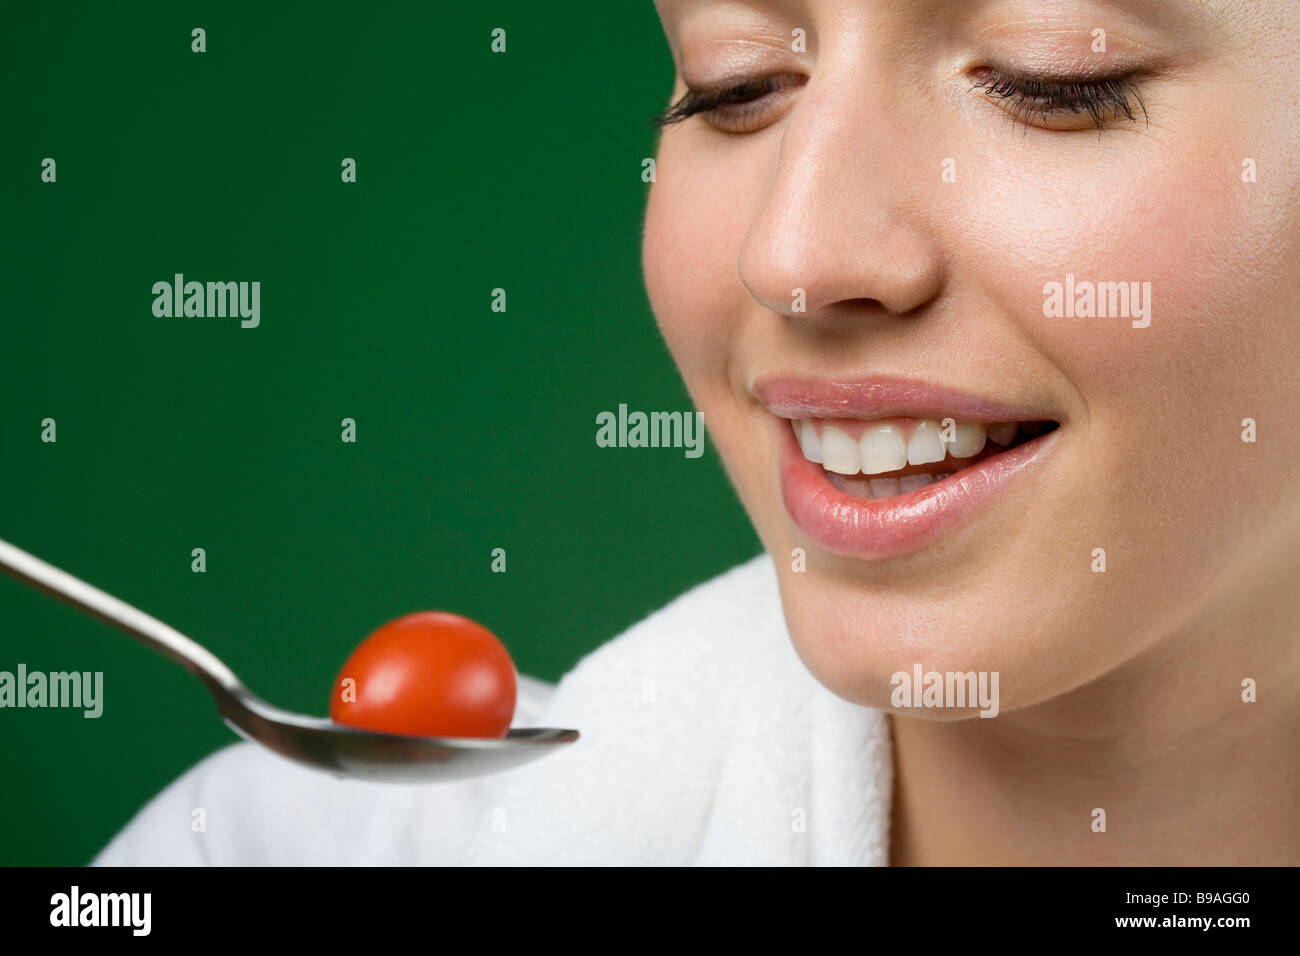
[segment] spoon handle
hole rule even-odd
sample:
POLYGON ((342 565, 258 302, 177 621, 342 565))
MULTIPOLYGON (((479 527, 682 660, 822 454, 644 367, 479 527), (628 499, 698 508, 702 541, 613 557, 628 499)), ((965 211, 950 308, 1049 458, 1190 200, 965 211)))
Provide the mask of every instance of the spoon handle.
POLYGON ((0 539, 0 568, 20 580, 128 634, 188 670, 215 691, 241 691, 244 686, 229 668, 207 649, 157 619, 69 574, 0 539))

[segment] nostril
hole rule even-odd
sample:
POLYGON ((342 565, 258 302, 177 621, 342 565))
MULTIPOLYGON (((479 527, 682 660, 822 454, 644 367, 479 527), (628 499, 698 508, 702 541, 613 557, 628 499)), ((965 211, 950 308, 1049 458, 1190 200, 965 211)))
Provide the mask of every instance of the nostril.
POLYGON ((792 308, 793 313, 803 312, 814 315, 823 320, 857 321, 874 316, 883 316, 889 312, 888 307, 878 299, 865 297, 853 297, 836 299, 816 308, 805 299, 803 308, 792 308))

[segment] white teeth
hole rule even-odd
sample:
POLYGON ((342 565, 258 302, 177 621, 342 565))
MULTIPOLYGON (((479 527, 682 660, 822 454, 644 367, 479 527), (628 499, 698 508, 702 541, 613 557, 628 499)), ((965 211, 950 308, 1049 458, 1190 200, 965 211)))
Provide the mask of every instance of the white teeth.
POLYGON ((918 465, 942 461, 946 453, 937 422, 926 419, 918 422, 906 446, 906 459, 908 464, 918 465))
POLYGON ((853 479, 832 472, 827 475, 828 479, 833 486, 855 498, 867 499, 871 497, 869 482, 864 479, 853 479))
POLYGON ((986 442, 986 429, 981 423, 960 423, 955 425, 953 441, 947 445, 947 451, 955 458, 967 458, 978 454, 983 448, 986 442))
POLYGON ((905 476, 899 480, 899 489, 901 494, 907 494, 920 489, 933 483, 934 479, 930 474, 918 474, 917 475, 905 476))
POLYGON ((900 479, 890 478, 854 479, 830 472, 827 477, 831 484, 841 491, 855 498, 864 499, 883 499, 909 494, 933 483, 934 477, 928 474, 921 474, 904 477, 900 479))
POLYGON ((826 470, 846 475, 857 474, 860 470, 859 444, 841 429, 828 425, 823 427, 821 438, 822 463, 826 470))
POLYGON ((862 472, 869 474, 879 474, 903 468, 907 463, 907 451, 901 434, 895 426, 884 424, 866 427, 859 440, 860 464, 862 472))
POLYGON ((854 479, 832 472, 827 475, 829 481, 837 489, 855 498, 862 499, 880 499, 891 498, 911 493, 934 482, 934 477, 928 474, 921 474, 898 478, 854 479))
MULTIPOLYGON (((1045 422, 956 423, 951 419, 944 419, 946 428, 934 419, 916 419, 909 438, 903 438, 903 427, 896 423, 865 423, 859 439, 855 441, 844 428, 819 423, 816 419, 790 421, 805 460, 823 465, 826 471, 840 475, 880 475, 917 465, 941 462, 949 455, 956 459, 968 459, 981 453, 989 440, 1004 448, 1013 443, 1021 429, 1031 435, 1041 434, 1050 424, 1045 422), (951 441, 943 440, 950 433, 951 441)), ((939 481, 953 473, 936 473, 932 480, 939 481)))
POLYGON ((795 423, 796 431, 804 457, 808 460, 815 463, 822 463, 823 459, 821 438, 817 434, 814 424, 808 420, 795 423))
POLYGON ((871 497, 874 499, 894 497, 900 493, 900 479, 878 479, 869 480, 871 497))
POLYGON ((985 427, 988 439, 1004 447, 1009 446, 1015 438, 1019 427, 1017 422, 994 423, 985 427))

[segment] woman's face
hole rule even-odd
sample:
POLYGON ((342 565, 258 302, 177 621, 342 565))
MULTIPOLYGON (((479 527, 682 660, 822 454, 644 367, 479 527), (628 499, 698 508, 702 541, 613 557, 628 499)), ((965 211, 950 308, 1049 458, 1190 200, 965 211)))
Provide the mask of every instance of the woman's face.
POLYGON ((819 681, 852 702, 887 707, 894 671, 999 671, 1002 711, 1053 698, 1139 658, 1211 638, 1228 642, 1271 602, 1296 599, 1268 588, 1295 573, 1300 532, 1300 47, 1300 7, 1286 0, 761 0, 658 0, 677 70, 674 103, 689 91, 734 90, 664 129, 645 221, 643 260, 650 301, 696 406, 777 569, 788 624, 799 655, 819 681))

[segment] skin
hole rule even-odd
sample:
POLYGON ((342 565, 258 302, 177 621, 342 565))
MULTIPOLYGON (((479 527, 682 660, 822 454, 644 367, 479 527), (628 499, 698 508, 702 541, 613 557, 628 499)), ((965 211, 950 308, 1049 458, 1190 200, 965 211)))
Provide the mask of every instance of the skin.
POLYGON ((740 78, 785 75, 793 84, 757 104, 739 131, 698 115, 663 130, 644 223, 643 266, 652 309, 728 473, 777 568, 787 624, 797 652, 816 679, 846 700, 890 711, 890 675, 899 670, 998 671, 1001 713, 992 720, 943 709, 894 714, 895 787, 892 861, 897 864, 1299 864, 1300 598, 1300 359, 1300 6, 1276 0, 1247 5, 1196 0, 658 0, 677 75, 673 97, 740 78), (917 553, 877 561, 836 556, 819 547, 793 523, 782 502, 773 416, 754 396, 755 382, 776 375, 847 380, 886 375, 910 377, 1041 410, 1062 425, 1054 450, 973 519, 917 553), (1029 75, 1107 75, 1118 67, 1136 69, 1145 114, 1096 127, 1074 115, 1018 122, 1006 104, 970 85, 986 66, 1029 75), (1136 329, 1124 318, 1044 318, 1043 285, 1070 272, 1083 280, 1152 282, 1152 325, 1136 329), (1258 681, 1258 702, 1242 702, 1242 679, 1258 681), (806 30, 808 52, 791 51, 792 29, 806 30), (1106 29, 1107 53, 1090 50, 1096 27, 1106 29), (1106 549, 1107 572, 1093 572, 1093 548, 1106 549), (1258 181, 1241 181, 1246 157, 1256 160, 1258 181), (807 572, 792 570, 793 548, 807 552, 807 572), (793 289, 806 290, 806 312, 792 312, 793 289), (956 183, 940 180, 944 159, 955 160, 956 183), (1257 422, 1258 441, 1241 440, 1246 417, 1257 422), (1093 832, 1093 808, 1106 810, 1106 832, 1093 832))

